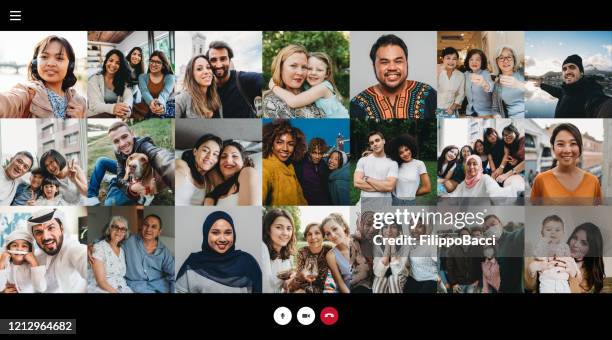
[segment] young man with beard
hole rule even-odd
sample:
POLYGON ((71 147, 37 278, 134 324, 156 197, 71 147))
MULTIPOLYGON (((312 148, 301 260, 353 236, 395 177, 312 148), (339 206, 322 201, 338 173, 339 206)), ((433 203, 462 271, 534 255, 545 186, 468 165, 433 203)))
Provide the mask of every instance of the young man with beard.
POLYGON ((18 186, 23 183, 26 183, 20 178, 30 170, 33 163, 33 157, 28 151, 19 151, 10 160, 7 166, 0 170, 0 206, 10 206, 16 194, 18 186))
POLYGON ((390 34, 381 36, 371 48, 370 54, 378 84, 370 87, 353 98, 350 104, 350 113, 352 118, 359 118, 368 117, 374 119, 390 119, 394 118, 409 119, 420 119, 434 117, 437 104, 437 93, 430 85, 412 80, 407 80, 408 72, 408 54, 407 47, 403 40, 395 35, 390 34))
POLYGON ((331 205, 328 182, 329 174, 328 168, 326 163, 323 159, 323 155, 327 152, 329 148, 325 141, 322 138, 316 137, 311 139, 306 156, 302 161, 296 164, 296 174, 301 185, 305 197, 309 205, 331 205))
POLYGON ((369 146, 372 153, 359 159, 357 163, 354 175, 354 186, 361 191, 361 198, 388 198, 390 204, 391 194, 395 187, 398 175, 398 164, 387 157, 384 150, 385 140, 383 134, 377 131, 369 132, 368 138, 369 146))
POLYGON ((511 231, 504 230, 501 220, 495 215, 488 215, 484 217, 484 233, 485 237, 495 237, 496 242, 495 257, 499 265, 500 277, 500 287, 498 292, 503 293, 524 293, 523 275, 524 263, 524 228, 511 231))
POLYGON ((38 264, 46 266, 45 278, 47 283, 47 288, 45 293, 85 293, 87 289, 87 250, 86 245, 80 244, 76 238, 65 235, 64 228, 65 216, 63 212, 56 209, 51 210, 47 209, 35 212, 28 220, 28 228, 31 232, 39 248, 36 250, 35 255, 38 264))
POLYGON ((119 121, 112 124, 108 130, 108 135, 114 147, 116 160, 104 157, 97 158, 89 183, 87 205, 99 205, 98 195, 101 183, 107 171, 117 175, 110 183, 104 205, 108 206, 137 204, 138 200, 142 194, 146 194, 150 189, 139 182, 131 183, 124 179, 126 171, 126 162, 128 157, 134 153, 142 153, 148 157, 149 164, 162 178, 166 185, 174 190, 174 154, 168 150, 156 146, 150 137, 136 137, 126 123, 119 121))
POLYGON ((234 70, 230 70, 231 61, 234 55, 231 47, 226 43, 222 41, 214 41, 209 44, 209 49, 206 54, 209 59, 212 68, 215 75, 218 91, 222 104, 223 118, 256 118, 257 111, 254 102, 256 97, 261 97, 262 93, 263 79, 262 73, 238 71, 234 70))
POLYGON ((587 118, 612 117, 612 105, 603 105, 612 99, 604 94, 602 86, 593 79, 585 77, 584 70, 581 57, 575 54, 566 58, 562 65, 562 74, 563 84, 559 87, 543 83, 540 81, 536 82, 536 86, 540 86, 542 90, 546 91, 559 100, 555 109, 555 118, 587 118))

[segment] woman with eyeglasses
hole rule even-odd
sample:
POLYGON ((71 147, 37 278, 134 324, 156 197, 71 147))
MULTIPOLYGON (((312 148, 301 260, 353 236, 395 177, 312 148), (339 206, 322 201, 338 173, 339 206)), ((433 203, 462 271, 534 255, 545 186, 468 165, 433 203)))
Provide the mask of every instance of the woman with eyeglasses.
POLYGON ((502 130, 502 137, 504 144, 504 158, 492 177, 501 185, 506 186, 512 185, 517 187, 524 186, 525 182, 522 176, 525 166, 525 141, 524 136, 520 136, 518 129, 511 123, 502 130))
POLYGON ((519 72, 520 62, 514 48, 510 46, 504 45, 498 48, 496 55, 496 61, 494 65, 497 72, 496 79, 494 85, 492 98, 493 112, 498 113, 505 118, 524 118, 526 113, 525 100, 525 77, 519 72))
POLYGON ((121 247, 123 243, 129 236, 128 229, 128 222, 124 217, 118 216, 113 216, 110 221, 104 232, 104 239, 93 245, 93 265, 92 263, 93 277, 89 277, 89 284, 88 291, 95 293, 132 293, 124 277, 126 273, 126 264, 125 253, 121 247))
POLYGON ((159 117, 170 113, 168 109, 170 98, 173 93, 176 78, 175 78, 171 63, 162 51, 154 51, 149 58, 149 65, 148 72, 144 73, 139 76, 139 88, 142 94, 142 102, 137 105, 137 109, 142 112, 146 113, 147 116, 154 116, 159 117))

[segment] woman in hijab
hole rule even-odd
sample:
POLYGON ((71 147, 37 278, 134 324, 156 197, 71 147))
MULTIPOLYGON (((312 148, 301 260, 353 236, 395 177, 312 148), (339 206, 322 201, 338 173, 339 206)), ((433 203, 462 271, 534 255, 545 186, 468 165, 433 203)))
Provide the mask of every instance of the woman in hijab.
POLYGON ((490 200, 492 198, 516 198, 518 192, 524 190, 523 188, 512 186, 504 187, 500 187, 492 177, 486 174, 483 174, 482 161, 478 155, 470 155, 466 160, 464 165, 465 169, 465 178, 448 197, 465 198, 477 198, 490 200))
POLYGON ((203 234, 202 251, 190 255, 181 267, 177 275, 176 292, 182 293, 262 293, 261 269, 253 256, 243 251, 235 249, 236 235, 233 220, 226 212, 217 211, 208 215, 203 225, 203 234))

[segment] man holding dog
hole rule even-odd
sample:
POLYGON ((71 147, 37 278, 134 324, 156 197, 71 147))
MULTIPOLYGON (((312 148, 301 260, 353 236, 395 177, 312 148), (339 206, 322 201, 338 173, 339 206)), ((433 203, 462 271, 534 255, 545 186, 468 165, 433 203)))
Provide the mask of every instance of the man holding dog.
POLYGON ((150 137, 137 137, 125 122, 119 121, 112 124, 107 131, 114 149, 116 161, 105 157, 97 158, 88 187, 88 205, 96 205, 100 204, 98 196, 101 183, 107 171, 117 175, 110 183, 104 203, 106 206, 138 204, 139 197, 150 193, 153 189, 140 182, 125 180, 127 158, 134 153, 140 153, 146 155, 150 166, 162 179, 165 184, 174 190, 174 154, 170 151, 156 146, 150 137))

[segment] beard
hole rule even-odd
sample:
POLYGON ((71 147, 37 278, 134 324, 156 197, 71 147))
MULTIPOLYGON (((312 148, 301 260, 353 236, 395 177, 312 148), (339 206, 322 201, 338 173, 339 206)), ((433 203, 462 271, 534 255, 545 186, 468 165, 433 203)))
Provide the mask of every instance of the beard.
POLYGON ((393 86, 388 85, 385 81, 384 78, 385 77, 381 78, 376 73, 376 78, 382 88, 387 92, 391 92, 391 93, 395 92, 403 86, 407 78, 407 76, 402 76, 398 82, 397 85, 393 86))
POLYGON ((48 255, 53 256, 57 254, 58 254, 61 249, 63 242, 63 235, 57 240, 55 240, 56 244, 56 246, 53 250, 49 250, 45 247, 39 247, 48 255))
POLYGON ((214 71, 214 75, 219 79, 225 78, 227 75, 229 71, 229 67, 225 66, 221 66, 223 67, 216 68, 212 71, 214 71), (218 74, 219 71, 223 72, 221 73, 223 74, 218 74))

